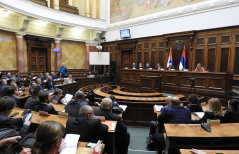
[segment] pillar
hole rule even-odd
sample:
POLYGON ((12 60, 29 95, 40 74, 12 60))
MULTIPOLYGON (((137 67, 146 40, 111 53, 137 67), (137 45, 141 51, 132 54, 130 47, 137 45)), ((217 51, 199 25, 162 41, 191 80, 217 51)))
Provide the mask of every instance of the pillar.
POLYGON ((91 8, 91 0, 86 0, 85 3, 85 8, 86 6, 85 11, 85 16, 88 17, 92 17, 91 8))
POLYGON ((16 50, 17 56, 16 54, 17 58, 16 56, 17 62, 17 69, 20 73, 24 73, 25 71, 24 57, 23 42, 23 34, 18 34, 17 32, 16 37, 16 50))
POLYGON ((86 47, 85 56, 85 70, 89 71, 90 70, 89 59, 90 45, 91 44, 86 43, 86 47))
POLYGON ((54 9, 59 10, 59 0, 55 0, 52 2, 54 2, 53 6, 54 4, 54 9))
MULTIPOLYGON (((62 50, 61 52, 61 49, 59 53, 54 53, 55 55, 55 71, 60 71, 61 61, 61 55, 60 57, 62 50)), ((55 39, 55 48, 60 49, 60 41, 62 40, 58 39, 55 39)))

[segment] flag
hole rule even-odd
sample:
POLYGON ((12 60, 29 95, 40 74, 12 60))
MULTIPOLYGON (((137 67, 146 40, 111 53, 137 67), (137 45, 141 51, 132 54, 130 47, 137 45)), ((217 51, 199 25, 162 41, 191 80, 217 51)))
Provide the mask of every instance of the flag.
POLYGON ((173 66, 172 52, 172 50, 170 46, 170 51, 167 64, 167 67, 169 67, 170 62, 173 66))
POLYGON ((179 66, 179 70, 181 70, 181 71, 186 69, 186 60, 185 49, 185 45, 184 47, 181 59, 179 66))

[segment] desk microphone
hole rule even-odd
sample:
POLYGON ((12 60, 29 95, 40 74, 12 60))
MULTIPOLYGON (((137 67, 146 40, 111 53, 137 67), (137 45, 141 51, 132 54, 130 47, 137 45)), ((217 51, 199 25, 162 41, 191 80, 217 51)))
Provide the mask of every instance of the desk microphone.
POLYGON ((209 123, 206 123, 202 122, 201 125, 201 127, 205 130, 209 132, 211 132, 211 128, 209 123))

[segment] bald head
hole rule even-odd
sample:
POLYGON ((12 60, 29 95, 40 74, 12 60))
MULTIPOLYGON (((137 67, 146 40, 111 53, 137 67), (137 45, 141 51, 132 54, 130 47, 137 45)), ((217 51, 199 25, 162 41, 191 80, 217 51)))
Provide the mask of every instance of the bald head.
POLYGON ((180 104, 180 99, 177 97, 172 97, 171 102, 172 106, 179 106, 180 104))
POLYGON ((106 109, 107 109, 111 110, 112 108, 112 100, 109 98, 105 98, 102 100, 101 107, 101 108, 106 109))
POLYGON ((88 117, 86 118, 91 119, 93 116, 93 110, 91 106, 87 105, 83 105, 80 109, 79 111, 79 115, 84 117, 88 117))

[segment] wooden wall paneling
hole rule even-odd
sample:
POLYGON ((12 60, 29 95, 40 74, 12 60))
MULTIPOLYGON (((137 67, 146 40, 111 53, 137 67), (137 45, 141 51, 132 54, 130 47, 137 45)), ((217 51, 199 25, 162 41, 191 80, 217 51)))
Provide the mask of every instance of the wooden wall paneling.
POLYGON ((203 67, 204 65, 204 49, 202 48, 197 48, 199 49, 195 49, 195 69, 198 63, 201 63, 203 67))
POLYGON ((234 74, 239 74, 239 68, 238 70, 239 66, 239 47, 235 47, 235 55, 234 60, 235 58, 234 62, 235 60, 234 67, 234 74))
POLYGON ((214 72, 215 65, 215 61, 216 53, 215 55, 216 51, 216 48, 208 48, 208 55, 207 64, 208 62, 206 69, 211 72, 214 72))
POLYGON ((227 72, 228 64, 229 58, 228 60, 230 49, 231 48, 221 48, 221 53, 220 68, 220 72, 227 72))

